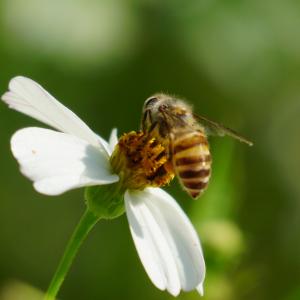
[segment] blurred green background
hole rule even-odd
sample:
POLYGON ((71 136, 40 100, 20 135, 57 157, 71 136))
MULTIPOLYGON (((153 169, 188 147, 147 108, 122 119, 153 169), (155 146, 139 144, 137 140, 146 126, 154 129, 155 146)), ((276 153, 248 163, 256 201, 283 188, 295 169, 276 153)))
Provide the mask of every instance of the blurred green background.
MULTIPOLYGON (((167 1, 145 0, 47 0, 0 0, 0 94, 6 90, 9 79, 16 75, 25 75, 37 81, 84 120, 100 135, 108 138, 111 128, 117 127, 120 133, 138 129, 143 101, 154 92, 162 91, 182 96, 192 103, 196 112, 234 128, 254 141, 252 149, 229 138, 212 137, 213 175, 208 190, 198 202, 192 201, 180 189, 176 180, 168 189, 192 219, 202 240, 207 264, 207 277, 205 283, 205 300, 263 299, 300 300, 300 171, 300 2, 273 0, 230 1, 214 0, 167 1)), ((69 237, 84 209, 83 190, 72 191, 58 197, 46 197, 35 192, 30 182, 20 174, 16 161, 12 157, 9 146, 10 137, 17 129, 34 125, 44 126, 33 120, 0 104, 1 166, 0 179, 0 300, 32 300, 35 294, 46 289, 69 237)), ((150 282, 137 256, 128 228, 126 216, 116 220, 103 222, 96 227, 82 247, 60 293, 60 299, 173 299, 167 293, 157 290, 150 282)), ((181 293, 179 299, 199 299, 197 292, 181 293)))

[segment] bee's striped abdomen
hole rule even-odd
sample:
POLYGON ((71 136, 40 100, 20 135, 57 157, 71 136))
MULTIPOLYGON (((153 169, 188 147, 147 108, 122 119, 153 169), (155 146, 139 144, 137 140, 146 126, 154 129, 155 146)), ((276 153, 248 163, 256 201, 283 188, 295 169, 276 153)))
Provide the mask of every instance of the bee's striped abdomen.
POLYGON ((173 166, 183 187, 193 198, 197 198, 204 190, 207 187, 211 171, 211 158, 209 150, 209 147, 205 133, 199 130, 199 131, 178 132, 174 135, 172 144, 173 166))

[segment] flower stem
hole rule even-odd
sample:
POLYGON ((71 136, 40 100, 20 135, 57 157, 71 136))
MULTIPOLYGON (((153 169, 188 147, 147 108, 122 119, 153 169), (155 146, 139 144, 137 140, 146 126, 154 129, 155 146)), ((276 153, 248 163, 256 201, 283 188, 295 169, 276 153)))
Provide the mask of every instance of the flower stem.
POLYGON ((83 241, 87 236, 90 231, 99 220, 100 218, 92 213, 89 209, 87 209, 80 220, 73 234, 70 239, 66 248, 63 256, 56 271, 45 296, 44 300, 54 300, 63 282, 80 247, 83 241))

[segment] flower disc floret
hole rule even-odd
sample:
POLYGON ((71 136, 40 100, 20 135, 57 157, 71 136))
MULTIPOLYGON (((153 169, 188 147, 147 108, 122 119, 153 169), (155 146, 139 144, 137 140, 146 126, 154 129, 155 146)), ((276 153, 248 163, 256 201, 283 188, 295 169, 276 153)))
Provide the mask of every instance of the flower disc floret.
POLYGON ((143 189, 147 187, 158 187, 166 185, 174 178, 174 174, 172 166, 167 154, 167 149, 162 144, 157 141, 157 139, 148 135, 143 132, 137 132, 133 131, 129 133, 123 134, 115 148, 110 160, 114 172, 118 174, 124 186, 129 189, 143 189))

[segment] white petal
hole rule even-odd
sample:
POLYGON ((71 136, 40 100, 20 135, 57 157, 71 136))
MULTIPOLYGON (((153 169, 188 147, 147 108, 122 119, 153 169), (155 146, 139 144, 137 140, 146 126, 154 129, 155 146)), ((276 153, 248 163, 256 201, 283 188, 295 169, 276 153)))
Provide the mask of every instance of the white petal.
POLYGON ((104 149, 105 151, 108 155, 110 157, 112 153, 112 151, 111 151, 109 143, 104 139, 101 136, 97 135, 98 138, 100 143, 104 149))
POLYGON ((63 132, 71 134, 85 140, 95 146, 101 147, 102 151, 106 151, 104 147, 102 147, 101 142, 96 134, 77 116, 73 112, 63 105, 47 92, 44 88, 34 81, 28 78, 20 76, 17 76, 10 81, 9 86, 9 91, 2 96, 2 100, 8 104, 10 108, 11 108, 28 115, 57 129, 63 132))
POLYGON ((33 181, 35 189, 41 193, 49 195, 58 195, 68 190, 84 186, 107 184, 118 181, 118 176, 111 173, 109 163, 107 157, 98 148, 91 145, 87 142, 69 134, 62 133, 47 129, 31 127, 19 130, 13 136, 11 140, 11 147, 13 154, 20 164, 22 173, 33 181))
POLYGON ((112 151, 113 153, 115 147, 118 143, 117 129, 115 128, 114 128, 111 133, 109 140, 109 146, 112 154, 112 151))
POLYGON ((163 289, 165 288, 175 296, 179 293, 180 288, 187 291, 194 289, 204 281, 205 273, 205 264, 201 247, 196 231, 187 217, 180 207, 172 197, 161 189, 155 188, 149 188, 143 191, 128 191, 125 195, 126 210, 132 235, 141 260, 150 278, 157 287, 163 289))
POLYGON ((204 293, 203 282, 199 284, 196 288, 196 289, 201 296, 204 296, 204 293))
POLYGON ((144 194, 141 192, 126 192, 125 197, 126 211, 135 245, 141 260, 148 275, 156 287, 162 290, 166 289, 174 296, 178 295, 180 291, 180 283, 173 255, 169 246, 160 227, 152 213, 152 212, 140 197, 144 194))

